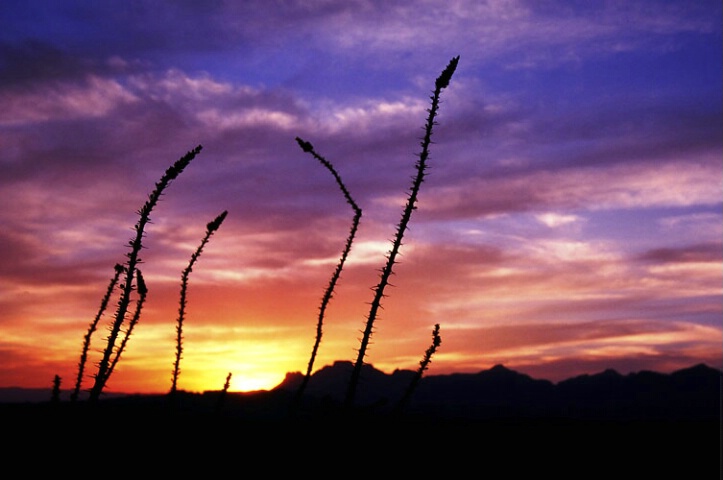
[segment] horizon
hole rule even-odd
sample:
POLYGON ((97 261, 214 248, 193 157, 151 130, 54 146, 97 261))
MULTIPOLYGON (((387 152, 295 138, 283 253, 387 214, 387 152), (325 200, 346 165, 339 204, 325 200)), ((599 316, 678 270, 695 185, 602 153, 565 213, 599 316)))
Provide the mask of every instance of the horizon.
MULTIPOLYGON (((702 366, 709 369, 721 372, 718 368, 703 363, 699 363, 668 372, 661 372, 650 370, 643 370, 621 373, 614 369, 607 369, 594 372, 584 373, 555 381, 544 378, 534 377, 499 364, 477 372, 469 372, 463 373, 455 372, 425 375, 421 378, 456 375, 475 375, 501 368, 520 375, 526 376, 535 381, 546 381, 555 386, 563 382, 583 377, 592 377, 599 376, 611 371, 623 377, 630 377, 645 373, 654 373, 664 375, 668 375, 702 366)), ((269 392, 281 387, 286 381, 289 375, 297 374, 303 376, 305 372, 299 371, 287 372, 286 377, 279 384, 267 389, 245 390, 235 390, 229 389, 226 393, 235 394, 248 394, 269 392)), ((141 392, 104 390, 103 396, 128 396, 141 395, 158 396, 169 395, 168 391, 141 392)), ((13 386, 0 386, 0 391, 9 390, 21 390, 51 392, 53 387, 38 387, 34 388, 13 386)), ((178 392, 195 395, 218 392, 222 392, 223 388, 218 389, 196 390, 179 389, 178 392)), ((414 369, 400 369, 390 372, 381 371, 372 365, 364 365, 379 371, 385 375, 390 376, 399 371, 414 372, 414 369)), ((353 361, 337 361, 332 364, 320 366, 314 373, 315 374, 322 370, 334 368, 337 363, 342 362, 353 364, 353 361)), ((68 400, 62 396, 72 393, 73 388, 60 388, 61 401, 68 400)), ((88 394, 88 390, 81 392, 79 399, 84 400, 88 394)), ((7 401, 0 398, 0 402, 7 401)))
MULTIPOLYGON (((0 160, 3 166, 0 193, 7 206, 0 214, 0 386, 51 387, 55 374, 62 378, 61 390, 73 389, 84 338, 118 263, 124 262, 139 210, 166 168, 199 144, 204 148, 168 188, 151 215, 144 240, 142 271, 149 289, 147 303, 106 390, 162 393, 171 388, 181 277, 209 222, 225 210, 229 215, 208 242, 189 276, 178 389, 189 391, 220 390, 231 372, 231 391, 269 390, 289 373, 306 371, 314 342, 319 305, 349 233, 353 214, 330 174, 295 141, 300 136, 333 165, 363 212, 356 237, 328 308, 314 371, 337 361, 354 361, 373 294, 408 193, 434 81, 453 56, 461 57, 455 75, 443 93, 425 178, 365 360, 380 371, 416 370, 438 323, 442 341, 425 374, 475 373, 499 364, 528 376, 555 381, 602 370, 671 372, 701 363, 723 368, 723 172, 720 165, 723 152, 723 41, 720 2, 643 1, 573 5, 563 2, 461 0, 450 6, 422 0, 399 6, 337 0, 316 5, 292 1, 283 9, 264 1, 206 5, 140 2, 119 6, 10 0, 0 7, 3 18, 13 18, 0 34, 0 160)), ((93 338, 83 388, 90 388, 116 301, 114 296, 93 338)))

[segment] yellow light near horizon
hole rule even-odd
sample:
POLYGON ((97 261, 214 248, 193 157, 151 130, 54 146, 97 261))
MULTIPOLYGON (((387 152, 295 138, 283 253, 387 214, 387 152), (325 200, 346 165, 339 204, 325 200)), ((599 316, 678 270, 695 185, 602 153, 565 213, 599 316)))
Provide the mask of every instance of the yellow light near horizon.
POLYGON ((262 390, 271 390, 280 384, 284 377, 279 378, 278 374, 260 372, 257 374, 246 374, 232 377, 230 384, 229 391, 240 392, 246 392, 262 390))
POLYGON ((204 369, 197 368, 196 366, 185 369, 181 376, 181 381, 186 389, 197 391, 216 391, 222 389, 229 373, 231 377, 228 390, 235 392, 244 392, 262 390, 270 390, 281 384, 289 370, 281 366, 277 368, 271 366, 250 364, 243 366, 238 365, 215 366, 204 369))
POLYGON ((194 336, 189 334, 188 343, 181 366, 180 380, 185 389, 197 391, 217 391, 222 389, 230 372, 229 391, 242 392, 261 390, 270 390, 282 383, 288 372, 298 371, 306 365, 306 355, 296 343, 295 339, 284 339, 280 331, 275 331, 274 339, 253 338, 254 334, 263 337, 269 333, 262 328, 243 327, 247 341, 232 341, 231 337, 239 338, 230 332, 224 332, 229 343, 224 343, 213 334, 213 339, 202 340, 197 337, 194 345, 194 336))
POLYGON ((179 378, 179 389, 191 392, 218 391, 223 389, 228 373, 231 373, 231 377, 228 392, 246 392, 262 390, 271 390, 280 384, 284 379, 287 372, 259 370, 248 368, 231 372, 218 368, 211 368, 204 371, 190 367, 183 370, 179 378))

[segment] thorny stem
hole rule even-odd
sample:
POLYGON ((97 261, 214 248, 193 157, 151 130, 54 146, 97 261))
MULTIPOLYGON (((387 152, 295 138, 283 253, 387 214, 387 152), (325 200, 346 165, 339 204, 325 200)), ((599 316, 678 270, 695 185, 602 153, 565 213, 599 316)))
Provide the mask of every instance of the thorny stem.
POLYGON ((135 238, 129 241, 131 251, 125 255, 128 259, 125 265, 126 271, 125 282, 121 285, 122 291, 119 299, 114 321, 110 327, 110 332, 107 338, 107 344, 102 358, 98 365, 98 370, 95 376, 95 382, 90 392, 89 401, 93 403, 97 402, 110 376, 110 363, 115 347, 115 343, 125 319, 130 302, 130 297, 133 290, 133 282, 137 265, 142 261, 139 257, 145 228, 150 219, 150 213, 158 202, 165 189, 188 165, 202 149, 200 145, 187 153, 168 168, 155 187, 145 204, 138 213, 140 217, 134 228, 136 233, 135 238))
POLYGON ((92 335, 96 331, 100 318, 106 309, 111 295, 118 281, 120 274, 125 271, 125 266, 116 263, 115 268, 115 273, 109 284, 106 293, 103 298, 99 310, 91 323, 84 339, 81 356, 79 362, 75 388, 70 397, 71 402, 77 401, 81 388, 87 357, 91 342, 92 335))
POLYGON ((228 390, 230 387, 230 382, 232 375, 231 371, 227 375, 223 388, 218 397, 215 408, 215 413, 220 414, 223 408, 228 390))
POLYGON ((180 297, 179 315, 177 321, 176 334, 176 355, 172 377, 172 384, 170 393, 175 394, 177 390, 177 383, 180 372, 180 364, 183 349, 182 344, 182 334, 183 322, 185 319, 185 310, 187 305, 186 296, 189 276, 192 270, 193 266, 200 256, 203 249, 210 239, 212 235, 220 226, 227 215, 228 211, 224 211, 212 221, 208 223, 205 234, 200 244, 192 255, 189 264, 182 273, 182 279, 180 297))
POLYGON ((137 290, 139 297, 136 304, 136 309, 123 338, 116 352, 113 360, 108 371, 108 377, 111 375, 116 365, 120 359, 122 353, 125 349, 126 345, 135 326, 139 320, 142 310, 144 304, 147 296, 148 290, 140 269, 136 269, 137 285, 137 290))
POLYGON ((415 209, 419 190, 424 179, 427 166, 426 162, 429 155, 432 133, 438 109, 441 90, 447 87, 457 66, 459 56, 453 58, 445 69, 435 81, 435 88, 431 97, 431 104, 425 128, 425 134, 421 143, 421 151, 416 165, 417 174, 412 183, 406 205, 396 231, 391 250, 388 252, 386 264, 380 273, 380 280, 375 289, 375 294, 370 309, 358 354, 352 373, 344 403, 347 408, 353 405, 357 387, 367 349, 373 332, 374 323, 384 295, 384 291, 389 282, 403 238, 412 214, 415 209))
POLYGON ((356 203, 351 196, 338 173, 330 162, 316 152, 311 144, 296 136, 296 139, 303 151, 309 153, 331 172, 347 201, 354 211, 354 215, 350 232, 340 259, 327 287, 320 306, 317 325, 315 342, 312 351, 311 357, 308 364, 306 373, 298 390, 293 405, 297 406, 309 381, 322 336, 322 328, 327 307, 333 295, 334 288, 338 281, 345 262, 352 247, 353 240, 355 236, 362 214, 362 210, 356 203))
POLYGON ((439 335, 440 325, 436 323, 432 333, 433 339, 432 343, 425 353, 423 358, 420 362, 420 366, 415 375, 412 379, 402 398, 396 408, 396 412, 400 413, 404 410, 423 375, 427 369, 432 357, 441 343, 441 336, 439 335))

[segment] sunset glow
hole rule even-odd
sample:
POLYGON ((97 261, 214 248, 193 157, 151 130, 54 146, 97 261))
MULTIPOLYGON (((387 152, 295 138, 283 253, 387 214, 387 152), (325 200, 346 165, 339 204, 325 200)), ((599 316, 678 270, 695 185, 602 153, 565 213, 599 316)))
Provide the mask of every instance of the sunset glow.
MULTIPOLYGON (((452 56, 460 55, 459 66, 442 99, 426 176, 365 361, 381 370, 416 369, 438 323, 442 342, 426 374, 473 373, 498 364, 552 382, 613 367, 622 373, 644 370, 668 372, 700 363, 723 369, 723 126, 721 4, 716 1, 531 2, 527 0, 377 3, 361 1, 291 2, 141 2, 119 3, 9 1, 0 6, 4 26, 0 31, 0 225, 0 387, 50 387, 55 374, 73 389, 83 340, 118 263, 124 263, 138 212, 166 168, 198 144, 204 149, 169 187, 150 216, 139 266, 150 289, 142 316, 106 389, 119 392, 167 392, 171 385, 181 277, 209 222, 226 209, 229 213, 190 272, 179 389, 193 391, 220 390, 230 372, 232 392, 274 388, 291 372, 305 372, 313 346, 320 303, 348 236, 353 214, 332 176, 294 141, 301 136, 335 166, 364 215, 327 312, 314 371, 339 360, 354 361, 372 297, 406 199, 434 80, 452 56)), ((89 389, 118 298, 113 297, 92 340, 84 387, 89 389)))

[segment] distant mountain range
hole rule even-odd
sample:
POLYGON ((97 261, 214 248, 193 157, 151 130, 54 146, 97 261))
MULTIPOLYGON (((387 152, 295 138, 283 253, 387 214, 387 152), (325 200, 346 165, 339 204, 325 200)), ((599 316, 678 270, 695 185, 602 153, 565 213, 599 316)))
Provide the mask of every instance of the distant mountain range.
MULTIPOLYGON (((667 374, 645 371, 623 375, 611 369, 592 375, 581 375, 557 383, 533 378, 500 365, 473 374, 428 375, 421 379, 405 407, 406 415, 445 418, 573 418, 638 419, 693 419, 708 420, 720 418, 722 382, 721 371, 702 364, 667 374)), ((409 370, 398 370, 387 374, 367 364, 362 371, 355 404, 360 407, 382 413, 389 413, 398 405, 416 372, 409 370)), ((304 408, 311 411, 333 408, 342 403, 353 366, 351 362, 338 361, 318 370, 310 379, 303 398, 304 408)), ((283 382, 272 390, 253 393, 229 393, 230 404, 241 399, 248 404, 249 398, 258 397, 259 402, 269 400, 281 404, 296 392, 303 379, 302 372, 287 373, 283 382)), ((0 388, 0 403, 27 402, 46 402, 50 400, 50 389, 0 388)), ((109 393, 105 398, 120 399, 130 395, 109 393)), ((69 392, 62 392, 60 401, 67 400, 69 392)), ((200 396, 214 396, 219 392, 205 392, 200 396)))
MULTIPOLYGON (((405 408, 406 415, 433 416, 444 418, 499 418, 503 417, 558 418, 715 419, 721 415, 722 372, 703 363, 667 374, 645 371, 623 375, 611 369, 592 375, 581 375, 557 383, 533 378, 500 365, 475 373, 422 376, 405 408)), ((398 406, 415 374, 413 370, 397 370, 388 375, 370 365, 364 365, 355 400, 357 406, 386 414, 398 406)), ((338 361, 320 369, 311 376, 303 397, 303 408, 312 411, 334 408, 342 404, 353 366, 351 362, 338 361)), ((242 399, 247 405, 250 398, 257 397, 258 403, 284 404, 298 389, 303 379, 301 372, 287 373, 283 382, 271 390, 252 393, 229 393, 231 404, 242 399)), ((41 403, 50 401, 51 389, 0 388, 0 403, 41 403)), ((104 398, 114 400, 139 396, 112 392, 104 398)), ((69 392, 61 392, 61 402, 69 399, 69 392)), ((204 392, 200 397, 217 395, 219 392, 204 392)))
MULTIPOLYGON (((407 414, 435 415, 447 418, 537 417, 574 418, 711 419, 720 417, 723 386, 721 371, 702 364, 667 374, 645 371, 623 375, 611 369, 592 375, 581 375, 557 383, 533 378, 500 365, 472 374, 431 375, 423 377, 418 384, 406 408, 407 414)), ((398 370, 388 375, 367 364, 363 369, 357 393, 357 404, 369 406, 383 411, 392 409, 401 399, 415 372, 408 370, 398 370)), ((316 400, 323 399, 330 403, 340 403, 345 395, 352 364, 340 361, 314 372, 306 389, 306 395, 316 400)), ((290 373, 276 389, 295 391, 304 377, 300 373, 290 373)))

